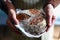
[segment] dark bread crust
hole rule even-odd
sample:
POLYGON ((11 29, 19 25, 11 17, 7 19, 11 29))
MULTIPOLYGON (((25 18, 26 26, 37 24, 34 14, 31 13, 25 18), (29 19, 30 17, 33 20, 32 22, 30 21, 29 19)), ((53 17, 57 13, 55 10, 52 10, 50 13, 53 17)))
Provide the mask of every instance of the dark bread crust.
POLYGON ((17 18, 19 21, 29 19, 27 18, 31 17, 25 14, 17 14, 17 18))

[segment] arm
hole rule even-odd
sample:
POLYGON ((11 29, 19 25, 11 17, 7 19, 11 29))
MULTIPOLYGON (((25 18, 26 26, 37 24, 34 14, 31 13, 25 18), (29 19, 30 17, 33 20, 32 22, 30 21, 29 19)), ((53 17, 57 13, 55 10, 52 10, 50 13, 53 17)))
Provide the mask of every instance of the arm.
POLYGON ((2 4, 1 7, 3 10, 4 11, 8 13, 8 17, 9 19, 7 21, 7 25, 11 28, 12 28, 13 31, 18 31, 12 23, 11 20, 12 20, 16 23, 14 24, 19 24, 18 19, 17 21, 15 9, 12 3, 7 0, 6 1, 2 1, 3 6, 2 4), (6 11, 6 9, 7 9, 7 10, 6 11))
POLYGON ((16 18, 16 14, 15 9, 12 3, 7 0, 5 1, 4 1, 8 9, 8 12, 9 18, 13 20, 14 22, 15 20, 15 24, 19 24, 18 20, 16 18))
POLYGON ((50 4, 46 5, 44 8, 44 10, 46 14, 47 19, 46 17, 47 23, 47 30, 45 31, 48 31, 50 27, 54 24, 55 17, 54 14, 54 10, 53 12, 54 9, 52 5, 50 4))

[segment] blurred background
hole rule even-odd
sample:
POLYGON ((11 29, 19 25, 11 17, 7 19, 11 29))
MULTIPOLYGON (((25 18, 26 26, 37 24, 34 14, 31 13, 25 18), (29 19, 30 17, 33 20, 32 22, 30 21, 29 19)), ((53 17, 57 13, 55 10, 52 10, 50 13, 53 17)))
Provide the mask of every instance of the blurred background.
MULTIPOLYGON (((20 36, 17 34, 11 31, 11 29, 7 26, 6 25, 6 21, 8 17, 1 9, 0 11, 0 40, 19 40, 20 36)), ((60 11, 59 13, 60 9, 59 6, 60 8, 60 4, 58 7, 56 7, 54 11, 55 11, 55 15, 56 17, 54 29, 54 34, 53 39, 56 40, 60 40, 60 11)), ((22 38, 23 38, 23 37, 22 36, 22 38)), ((28 39, 27 38, 27 40, 28 40, 28 39)))

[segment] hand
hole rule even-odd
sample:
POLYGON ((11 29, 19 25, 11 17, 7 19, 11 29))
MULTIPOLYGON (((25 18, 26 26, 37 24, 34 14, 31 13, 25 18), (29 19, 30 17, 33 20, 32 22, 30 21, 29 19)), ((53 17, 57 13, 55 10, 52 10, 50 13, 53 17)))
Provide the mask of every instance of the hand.
POLYGON ((49 5, 45 6, 44 10, 46 14, 46 18, 47 26, 46 33, 48 31, 50 27, 54 24, 55 17, 54 14, 54 10, 53 12, 54 9, 52 5, 51 4, 47 4, 49 5))
POLYGON ((16 17, 16 13, 12 10, 10 10, 8 15, 7 24, 11 29, 17 33, 21 33, 19 31, 14 25, 19 24, 19 22, 16 17))
POLYGON ((20 24, 19 23, 19 19, 18 21, 17 16, 15 10, 11 9, 10 10, 8 16, 10 21, 13 23, 14 23, 14 25, 20 24))
POLYGON ((19 24, 19 22, 16 17, 16 14, 14 5, 8 0, 4 0, 6 6, 8 10, 8 16, 7 25, 14 31, 18 31, 19 32, 15 27, 14 25, 19 24))
POLYGON ((10 19, 7 19, 7 23, 6 21, 7 25, 11 28, 11 31, 16 32, 14 33, 20 34, 19 30, 12 24, 10 19))

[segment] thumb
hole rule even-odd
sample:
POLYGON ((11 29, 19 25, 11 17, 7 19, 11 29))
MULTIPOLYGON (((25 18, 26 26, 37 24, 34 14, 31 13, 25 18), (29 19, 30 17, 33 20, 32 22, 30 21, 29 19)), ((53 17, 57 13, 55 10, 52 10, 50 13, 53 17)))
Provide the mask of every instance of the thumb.
POLYGON ((14 21, 16 25, 19 24, 19 20, 17 18, 13 18, 14 21))

